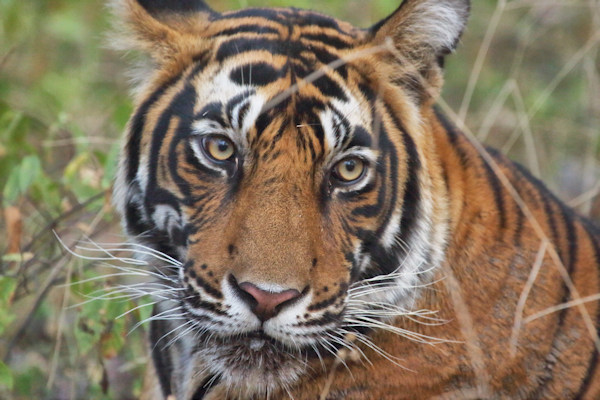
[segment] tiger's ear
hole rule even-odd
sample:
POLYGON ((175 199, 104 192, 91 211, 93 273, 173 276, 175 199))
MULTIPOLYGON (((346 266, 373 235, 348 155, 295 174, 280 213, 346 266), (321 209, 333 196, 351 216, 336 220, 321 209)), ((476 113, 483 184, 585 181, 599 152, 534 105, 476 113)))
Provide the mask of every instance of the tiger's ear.
POLYGON ((398 9, 391 15, 371 28, 372 40, 375 45, 393 45, 391 58, 389 52, 386 60, 395 65, 392 79, 398 83, 405 81, 406 85, 417 97, 434 98, 438 96, 442 83, 442 69, 444 57, 454 50, 466 25, 470 10, 470 0, 404 0, 398 9))
POLYGON ((110 5, 117 18, 116 27, 116 35, 111 38, 112 46, 121 50, 140 50, 150 55, 157 65, 183 58, 190 57, 202 46, 201 35, 207 28, 211 18, 217 14, 208 7, 204 1, 200 0, 112 0, 110 5))

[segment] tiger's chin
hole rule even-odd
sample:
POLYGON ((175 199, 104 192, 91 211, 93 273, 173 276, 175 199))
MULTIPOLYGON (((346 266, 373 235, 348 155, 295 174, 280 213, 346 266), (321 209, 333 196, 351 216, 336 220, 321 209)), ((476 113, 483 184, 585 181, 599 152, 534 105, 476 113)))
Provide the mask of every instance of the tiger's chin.
POLYGON ((252 398, 269 398, 272 394, 290 387, 301 377, 305 374, 308 367, 305 354, 299 350, 290 348, 260 332, 255 332, 248 335, 224 338, 212 338, 204 343, 198 354, 212 375, 219 376, 220 384, 228 388, 229 394, 235 397, 252 398))

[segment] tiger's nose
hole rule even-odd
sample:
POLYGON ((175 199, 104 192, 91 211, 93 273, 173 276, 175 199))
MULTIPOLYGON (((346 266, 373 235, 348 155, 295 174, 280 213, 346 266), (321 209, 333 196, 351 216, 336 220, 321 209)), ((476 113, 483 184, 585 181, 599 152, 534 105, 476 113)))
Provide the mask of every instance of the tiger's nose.
POLYGON ((254 314, 263 322, 277 315, 286 304, 299 297, 301 294, 298 290, 290 289, 278 292, 266 291, 249 282, 244 282, 238 285, 234 277, 232 284, 242 299, 247 303, 254 314))

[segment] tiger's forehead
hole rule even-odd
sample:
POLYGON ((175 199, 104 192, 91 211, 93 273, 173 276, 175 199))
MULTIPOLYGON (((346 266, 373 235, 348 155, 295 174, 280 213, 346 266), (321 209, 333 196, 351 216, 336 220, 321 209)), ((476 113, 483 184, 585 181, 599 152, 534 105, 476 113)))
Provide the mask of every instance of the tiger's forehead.
POLYGON ((299 146, 287 146, 291 151, 295 147, 303 148, 314 159, 321 156, 330 157, 353 145, 369 146, 372 141, 368 134, 372 125, 371 100, 354 83, 361 78, 356 65, 340 61, 357 51, 366 36, 366 31, 358 29, 349 24, 314 12, 294 9, 248 9, 212 16, 207 28, 197 39, 209 43, 205 53, 196 55, 193 63, 182 76, 195 93, 191 134, 225 134, 246 151, 275 146, 274 138, 283 130, 299 146))
POLYGON ((355 40, 364 37, 366 30, 359 29, 348 23, 313 11, 294 8, 250 8, 241 10, 228 12, 220 14, 216 14, 211 17, 209 35, 214 37, 222 35, 233 36, 243 34, 249 36, 253 34, 260 35, 265 39, 277 40, 282 39, 289 40, 288 45, 295 45, 294 40, 314 41, 324 43, 330 46, 342 49, 350 47, 355 40))
MULTIPOLYGON (((247 149, 252 141, 251 134, 260 135, 272 120, 286 120, 286 130, 291 130, 302 136, 309 130, 313 132, 318 131, 317 136, 321 136, 325 151, 329 153, 339 149, 350 140, 357 129, 364 133, 372 124, 368 100, 354 92, 341 80, 336 79, 333 71, 317 70, 312 81, 304 81, 296 77, 293 70, 285 65, 290 62, 285 57, 272 55, 270 59, 263 57, 257 57, 256 52, 248 52, 235 59, 230 59, 220 63, 208 64, 201 74, 193 78, 196 95, 193 130, 197 134, 213 134, 224 133, 247 149), (335 91, 335 95, 323 91, 335 91)), ((361 145, 368 146, 366 142, 363 134, 361 145)))

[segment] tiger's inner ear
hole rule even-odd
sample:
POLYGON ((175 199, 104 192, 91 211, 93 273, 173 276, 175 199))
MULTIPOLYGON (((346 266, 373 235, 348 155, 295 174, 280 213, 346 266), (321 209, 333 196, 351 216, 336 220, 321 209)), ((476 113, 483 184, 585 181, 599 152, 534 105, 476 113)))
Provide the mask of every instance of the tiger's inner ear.
POLYGON ((392 80, 397 83, 404 82, 406 87, 421 101, 438 96, 442 83, 441 69, 444 57, 454 50, 466 25, 470 9, 470 0, 404 0, 398 9, 391 15, 371 28, 373 44, 387 46, 391 44, 393 48, 391 52, 385 52, 384 61, 395 66, 391 72, 392 80))
POLYGON ((211 17, 218 14, 207 6, 203 0, 113 0, 111 4, 114 11, 118 18, 117 29, 116 47, 122 50, 140 50, 149 54, 158 66, 170 62, 185 59, 192 57, 204 47, 202 37, 203 33, 207 30, 211 17))

